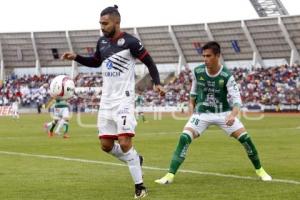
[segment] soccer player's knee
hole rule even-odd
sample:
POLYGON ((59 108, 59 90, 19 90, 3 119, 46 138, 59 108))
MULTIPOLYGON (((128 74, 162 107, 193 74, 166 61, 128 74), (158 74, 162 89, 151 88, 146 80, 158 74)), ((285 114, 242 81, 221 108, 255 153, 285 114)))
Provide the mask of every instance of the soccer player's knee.
POLYGON ((192 139, 190 135, 186 133, 182 133, 180 136, 180 140, 182 143, 189 144, 192 142, 192 139))
POLYGON ((125 142, 121 142, 119 143, 121 148, 124 153, 128 151, 129 151, 132 146, 130 143, 125 142))
POLYGON ((111 151, 112 150, 112 146, 107 144, 101 144, 101 147, 102 151, 107 152, 107 153, 111 151))
POLYGON ((257 157, 258 153, 250 137, 247 133, 243 134, 242 135, 242 136, 238 138, 239 142, 243 145, 247 153, 250 158, 253 157, 257 157))

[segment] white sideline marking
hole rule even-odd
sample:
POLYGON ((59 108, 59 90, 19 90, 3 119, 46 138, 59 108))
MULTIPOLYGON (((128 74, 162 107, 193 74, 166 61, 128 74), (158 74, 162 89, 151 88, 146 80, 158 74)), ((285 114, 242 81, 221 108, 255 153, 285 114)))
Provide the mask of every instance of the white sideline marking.
MULTIPOLYGON (((0 151, 0 154, 12 155, 30 157, 34 157, 48 159, 55 159, 69 161, 98 164, 116 166, 128 167, 124 164, 102 161, 89 160, 77 158, 71 158, 60 156, 43 155, 35 154, 22 153, 18 152, 14 152, 0 151)), ((184 173, 189 173, 202 175, 206 175, 222 177, 231 178, 241 179, 254 180, 258 180, 258 178, 251 177, 247 176, 241 176, 237 175, 225 174, 210 172, 205 172, 190 170, 179 170, 179 172, 184 173)), ((271 181, 267 181, 269 182, 273 182, 284 183, 300 185, 300 181, 281 179, 274 179, 271 181)), ((169 169, 164 168, 145 166, 143 166, 143 169, 153 170, 160 171, 166 171, 169 169)))

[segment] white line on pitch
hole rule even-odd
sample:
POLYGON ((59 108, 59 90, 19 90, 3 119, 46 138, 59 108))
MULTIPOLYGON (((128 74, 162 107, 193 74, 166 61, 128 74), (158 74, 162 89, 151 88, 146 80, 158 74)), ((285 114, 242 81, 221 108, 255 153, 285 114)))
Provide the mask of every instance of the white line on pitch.
MULTIPOLYGON (((127 165, 123 164, 116 163, 104 161, 89 160, 77 158, 71 158, 60 156, 43 155, 15 152, 0 151, 0 154, 12 155, 30 157, 35 157, 47 159, 56 159, 61 160, 78 162, 89 163, 106 165, 117 166, 127 167, 127 165)), ((228 174, 224 174, 211 172, 205 172, 190 170, 179 170, 179 172, 184 173, 189 173, 202 175, 206 175, 222 177, 230 178, 243 179, 254 180, 258 180, 258 178, 251 177, 245 176, 241 176, 228 174)), ((281 179, 273 179, 271 182, 285 183, 292 184, 300 185, 300 181, 281 179)), ((143 169, 153 170, 160 171, 167 171, 167 169, 165 168, 153 167, 147 166, 143 166, 143 169)))

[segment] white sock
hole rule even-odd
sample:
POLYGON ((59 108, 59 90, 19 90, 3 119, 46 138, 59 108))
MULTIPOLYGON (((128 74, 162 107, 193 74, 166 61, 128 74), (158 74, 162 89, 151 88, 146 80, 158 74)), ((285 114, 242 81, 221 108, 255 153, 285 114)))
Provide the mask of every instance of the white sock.
POLYGON ((47 127, 49 127, 53 125, 54 123, 54 121, 50 121, 52 122, 47 123, 47 127))
POLYGON ((138 184, 143 183, 142 172, 142 170, 140 164, 140 159, 138 154, 134 148, 132 147, 128 152, 124 153, 123 152, 119 144, 115 143, 113 148, 110 152, 110 154, 114 155, 116 157, 120 160, 127 163, 131 175, 135 184, 138 184))
POLYGON ((60 130, 63 126, 65 122, 65 120, 64 119, 60 119, 58 123, 58 125, 56 129, 55 130, 55 134, 60 134, 60 130))
POLYGON ((116 143, 114 143, 114 145, 112 149, 109 153, 111 154, 123 162, 127 163, 126 162, 126 158, 125 160, 123 156, 124 154, 120 146, 120 144, 116 143))

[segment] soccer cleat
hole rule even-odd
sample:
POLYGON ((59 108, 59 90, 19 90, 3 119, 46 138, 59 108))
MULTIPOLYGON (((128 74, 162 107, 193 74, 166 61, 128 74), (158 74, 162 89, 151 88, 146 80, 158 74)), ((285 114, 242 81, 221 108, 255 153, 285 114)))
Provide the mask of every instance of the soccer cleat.
POLYGON ((67 134, 64 134, 63 137, 65 139, 67 139, 71 137, 67 134))
POLYGON ((174 178, 174 174, 170 173, 167 173, 165 176, 159 179, 155 180, 156 183, 161 184, 169 184, 173 182, 174 178))
POLYGON ((53 137, 54 136, 53 132, 50 131, 48 126, 46 122, 44 125, 45 132, 48 134, 48 137, 53 137))
POLYGON ((136 184, 135 187, 135 194, 134 199, 140 199, 147 196, 148 193, 146 188, 143 184, 143 183, 139 184, 136 184))
POLYGON ((261 167, 261 168, 256 170, 256 174, 259 176, 262 181, 271 181, 272 179, 272 177, 268 174, 267 174, 265 170, 261 167))
POLYGON ((56 132, 55 130, 54 134, 58 136, 61 136, 63 134, 60 132, 56 132))
POLYGON ((53 132, 49 131, 48 132, 48 137, 53 137, 54 136, 53 132))

